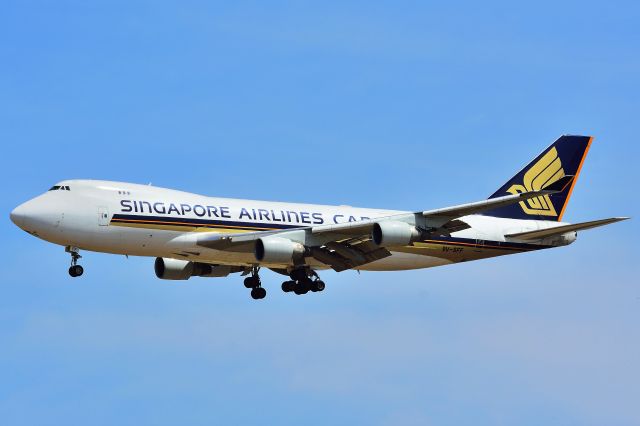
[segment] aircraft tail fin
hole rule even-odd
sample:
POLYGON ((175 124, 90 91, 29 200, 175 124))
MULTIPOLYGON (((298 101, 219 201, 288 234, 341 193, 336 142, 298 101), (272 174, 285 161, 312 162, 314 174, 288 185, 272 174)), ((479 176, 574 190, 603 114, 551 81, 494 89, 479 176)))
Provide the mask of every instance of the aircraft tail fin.
POLYGON ((523 201, 519 203, 484 212, 484 215, 497 217, 555 221, 561 221, 572 192, 589 149, 593 138, 589 136, 561 136, 551 145, 493 194, 489 198, 494 198, 507 195, 531 191, 537 191, 548 187, 568 176, 574 176, 570 183, 559 192, 551 195, 545 195, 523 201))

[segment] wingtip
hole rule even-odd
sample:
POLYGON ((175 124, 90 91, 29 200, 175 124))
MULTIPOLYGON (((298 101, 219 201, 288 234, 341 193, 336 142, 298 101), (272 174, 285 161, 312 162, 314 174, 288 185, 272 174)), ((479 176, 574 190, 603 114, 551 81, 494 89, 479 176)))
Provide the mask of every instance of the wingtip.
POLYGON ((631 219, 631 217, 628 217, 624 216, 622 217, 612 217, 608 219, 604 219, 610 224, 619 222, 631 219))

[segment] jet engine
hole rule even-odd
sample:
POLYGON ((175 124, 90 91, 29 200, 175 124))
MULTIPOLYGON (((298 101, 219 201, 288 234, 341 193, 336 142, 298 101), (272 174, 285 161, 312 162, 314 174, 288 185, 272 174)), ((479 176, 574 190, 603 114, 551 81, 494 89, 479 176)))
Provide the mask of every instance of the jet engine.
POLYGON ((238 272, 234 269, 241 269, 226 265, 213 265, 209 264, 169 258, 163 258, 157 257, 154 266, 156 276, 161 279, 172 280, 186 280, 193 276, 210 277, 224 277, 228 275, 232 272, 238 272))
POLYGON ((563 234, 550 237, 542 240, 541 243, 543 244, 555 246, 565 246, 571 244, 576 241, 577 237, 577 231, 572 231, 563 234))
POLYGON ((260 262, 286 264, 290 263, 295 258, 303 257, 305 249, 303 245, 285 238, 277 237, 265 237, 256 240, 254 251, 255 258, 260 262))
POLYGON ((404 222, 390 221, 384 221, 382 222, 374 223, 371 236, 373 241, 376 245, 384 247, 393 246, 402 246, 407 245, 419 237, 420 233, 415 227, 404 222))

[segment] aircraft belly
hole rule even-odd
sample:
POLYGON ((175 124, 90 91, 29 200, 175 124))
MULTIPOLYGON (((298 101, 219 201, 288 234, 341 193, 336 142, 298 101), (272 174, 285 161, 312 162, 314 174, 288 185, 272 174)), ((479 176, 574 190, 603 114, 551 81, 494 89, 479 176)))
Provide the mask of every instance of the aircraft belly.
POLYGON ((404 270, 419 269, 445 265, 455 262, 450 261, 450 260, 427 255, 402 252, 392 251, 390 256, 367 264, 357 268, 357 269, 370 271, 385 271, 404 270))
POLYGON ((253 253, 236 252, 205 249, 198 257, 197 255, 198 260, 204 261, 212 263, 250 265, 256 263, 253 253))
POLYGON ((368 270, 397 270, 426 268, 467 261, 476 260, 499 256, 514 253, 513 251, 506 251, 503 249, 495 249, 487 246, 470 244, 466 246, 462 246, 458 244, 449 244, 442 242, 419 242, 410 246, 390 248, 392 255, 386 258, 364 265, 357 269, 368 270))

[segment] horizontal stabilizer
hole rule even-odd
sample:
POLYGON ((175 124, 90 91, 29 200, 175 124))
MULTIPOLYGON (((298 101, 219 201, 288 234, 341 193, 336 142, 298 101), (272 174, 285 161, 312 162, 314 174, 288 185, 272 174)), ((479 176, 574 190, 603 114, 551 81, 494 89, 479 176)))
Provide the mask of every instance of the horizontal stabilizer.
POLYGON ((566 175, 554 182, 544 187, 544 190, 548 191, 557 192, 561 192, 565 191, 574 179, 575 176, 571 175, 566 175))
POLYGON ((562 234, 573 231, 585 230, 629 219, 628 217, 614 217, 616 218, 611 218, 573 224, 560 226, 539 230, 505 235, 505 237, 523 240, 536 240, 562 234))
POLYGON ((477 214, 488 210, 511 205, 516 204, 529 199, 551 195, 557 193, 571 182, 573 176, 566 176, 558 181, 559 185, 552 184, 540 190, 518 193, 461 205, 431 210, 422 212, 423 216, 428 218, 442 216, 456 218, 468 215, 477 214))
MULTIPOLYGON (((331 233, 347 235, 357 235, 369 233, 373 227, 374 223, 384 220, 394 220, 405 221, 415 214, 420 215, 430 220, 430 223, 439 227, 449 223, 449 226, 454 226, 451 222, 455 219, 468 215, 477 214, 487 210, 519 203, 526 200, 542 196, 548 196, 559 192, 562 188, 570 183, 573 177, 571 176, 566 176, 558 181, 559 185, 553 184, 540 190, 513 194, 475 202, 443 208, 412 213, 405 213, 378 218, 346 223, 321 225, 315 226, 311 229, 312 234, 317 235, 331 233)), ((457 221, 455 226, 461 226, 461 229, 467 229, 469 225, 463 225, 463 222, 457 221)))

